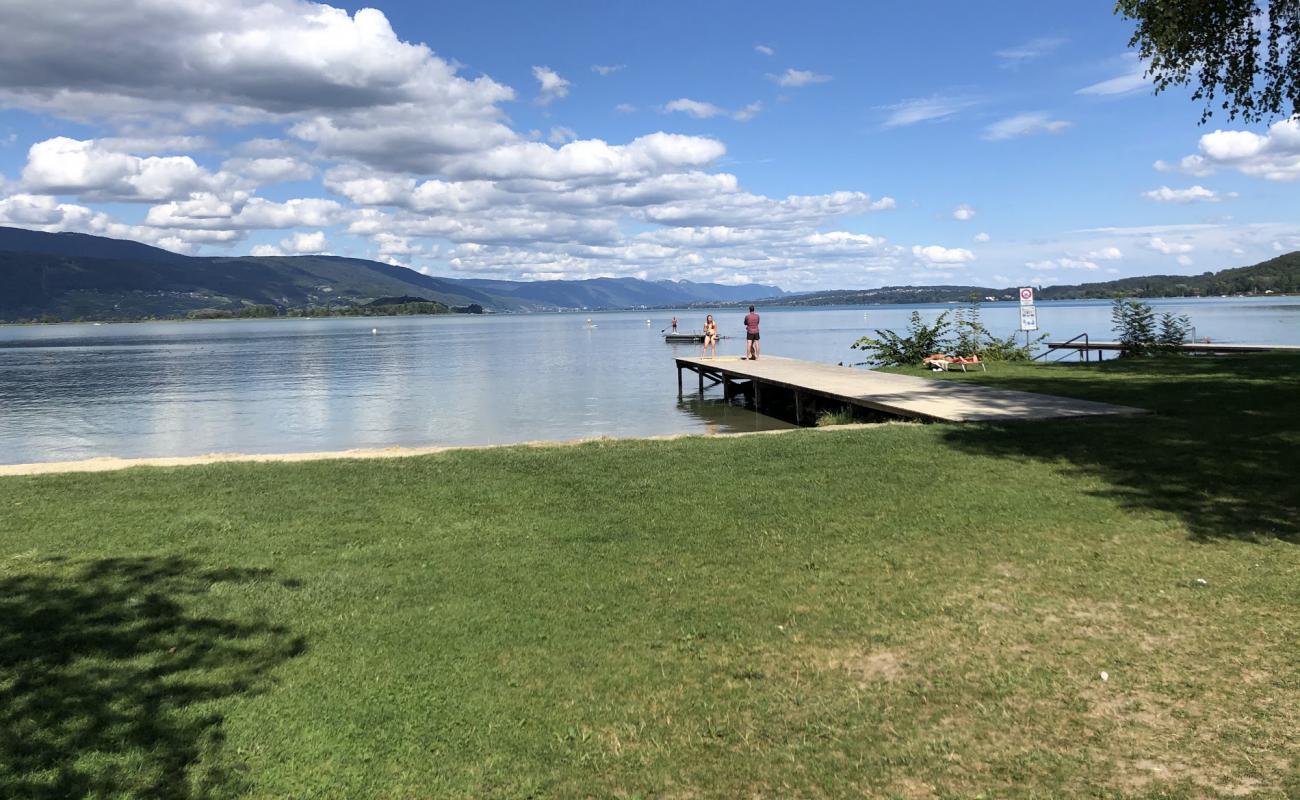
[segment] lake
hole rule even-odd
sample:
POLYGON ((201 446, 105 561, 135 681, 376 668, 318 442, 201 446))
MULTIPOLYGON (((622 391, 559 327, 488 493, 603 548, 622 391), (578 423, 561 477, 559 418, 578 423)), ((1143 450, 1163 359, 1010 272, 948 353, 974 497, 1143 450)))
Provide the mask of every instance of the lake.
MULTIPOLYGON (((683 330, 700 330, 706 310, 381 318, 351 318, 0 326, 0 464, 71 460, 100 456, 135 457, 195 455, 217 452, 270 453, 324 451, 375 447, 486 444, 587 437, 742 431, 789 427, 783 422, 710 398, 677 397, 673 353, 697 354, 699 345, 665 345, 660 334, 675 313, 683 330)), ((930 320, 950 306, 886 306, 762 310, 764 353, 836 363, 862 360, 848 345, 874 328, 902 329, 914 307, 930 320)), ((1300 344, 1300 297, 1151 301, 1158 312, 1188 313, 1198 336, 1223 341, 1300 344)), ((1082 333, 1112 339, 1107 302, 1063 301, 1038 303, 1040 329, 1062 339, 1082 333)), ((737 356, 743 351, 742 308, 712 311, 724 337, 719 354, 737 356)), ((982 307, 983 321, 996 333, 1009 334, 1019 325, 1016 303, 989 303, 982 307)))

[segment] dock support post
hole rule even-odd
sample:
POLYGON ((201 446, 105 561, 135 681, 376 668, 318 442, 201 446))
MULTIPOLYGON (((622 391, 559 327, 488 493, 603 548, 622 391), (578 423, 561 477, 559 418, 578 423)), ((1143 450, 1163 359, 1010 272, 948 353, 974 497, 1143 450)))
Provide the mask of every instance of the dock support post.
POLYGON ((683 386, 682 367, 679 362, 677 365, 677 376, 678 390, 679 398, 683 393, 683 386))
POLYGON ((734 393, 734 388, 732 383, 724 373, 723 378, 723 387, 724 401, 730 402, 734 393))
POLYGON ((802 392, 796 389, 794 392, 796 425, 803 425, 803 411, 802 392))
POLYGON ((704 373, 702 369, 697 371, 698 381, 698 393, 702 396, 704 392, 704 373))
POLYGON ((754 408, 755 411, 759 411, 761 406, 761 385, 758 379, 755 378, 751 380, 754 408))

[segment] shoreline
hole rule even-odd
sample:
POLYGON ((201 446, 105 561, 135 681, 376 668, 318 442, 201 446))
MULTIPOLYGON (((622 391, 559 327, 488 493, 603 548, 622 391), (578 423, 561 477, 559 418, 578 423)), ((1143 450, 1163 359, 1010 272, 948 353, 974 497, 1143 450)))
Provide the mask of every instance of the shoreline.
POLYGON ((251 454, 243 453, 211 453, 202 455, 125 458, 102 456, 81 460, 11 464, 0 464, 0 478, 59 474, 113 472, 138 467, 170 468, 230 463, 296 463, 320 461, 385 459, 407 458, 461 451, 489 450, 516 447, 545 448, 574 447, 587 444, 653 441, 672 441, 689 438, 732 438, 791 433, 797 431, 838 431, 877 428, 887 425, 918 424, 903 422, 857 423, 831 426, 717 433, 688 433, 618 437, 602 436, 560 440, 537 440, 500 444, 365 448, 335 451, 313 451, 290 453, 251 454))
MULTIPOLYGON (((577 314, 597 314, 647 312, 691 312, 709 310, 725 311, 744 308, 750 301, 681 306, 658 306, 590 309, 572 308, 545 310, 486 310, 481 314, 456 313, 393 315, 352 315, 245 317, 198 319, 186 317, 170 317, 121 320, 99 319, 17 322, 0 320, 0 328, 82 325, 129 325, 153 323, 232 322, 350 318, 361 319, 387 319, 409 317, 451 317, 455 318, 577 314)), ((769 312, 797 310, 915 307, 946 308, 967 303, 960 300, 922 302, 891 302, 801 305, 787 303, 767 304, 755 302, 769 312)), ((1130 297, 1145 301, 1178 301, 1270 299, 1300 297, 1300 293, 1281 293, 1271 295, 1175 296, 1130 297)), ((1109 304, 1112 300, 1101 298, 1056 298, 1037 300, 1038 305, 1076 303, 1109 304)), ((981 307, 1005 306, 1018 307, 1018 300, 1008 300, 981 301, 981 307)))

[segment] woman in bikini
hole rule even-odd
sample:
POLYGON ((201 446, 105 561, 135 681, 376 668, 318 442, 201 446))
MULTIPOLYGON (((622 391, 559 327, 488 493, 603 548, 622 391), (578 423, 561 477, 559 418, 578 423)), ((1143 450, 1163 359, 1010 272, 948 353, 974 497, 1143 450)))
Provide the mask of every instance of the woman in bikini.
POLYGON ((713 350, 713 357, 716 358, 717 328, 715 323, 711 314, 707 315, 703 330, 704 336, 704 349, 702 354, 702 358, 708 357, 709 348, 712 346, 713 350))

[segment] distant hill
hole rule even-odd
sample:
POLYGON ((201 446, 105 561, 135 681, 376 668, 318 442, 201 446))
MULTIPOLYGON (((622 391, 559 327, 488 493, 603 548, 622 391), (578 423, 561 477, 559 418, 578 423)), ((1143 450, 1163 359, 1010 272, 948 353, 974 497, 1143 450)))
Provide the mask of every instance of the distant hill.
MULTIPOLYGON (((1300 250, 1250 266, 1205 273, 1196 276, 1176 275, 1156 275, 1126 278, 1103 282, 1039 288, 1036 294, 1039 300, 1081 299, 1107 299, 1122 295, 1142 298, 1212 296, 1237 294, 1300 293, 1300 250)), ((942 286, 898 286, 859 290, 839 290, 792 294, 761 300, 767 306, 799 306, 965 302, 973 296, 983 299, 1017 300, 1017 287, 996 288, 975 286, 946 285, 942 286)))
POLYGON ((403 298, 407 304, 430 300, 450 307, 508 311, 621 308, 682 305, 785 294, 776 286, 740 287, 672 281, 649 282, 630 278, 525 282, 442 278, 426 275, 407 268, 361 259, 330 256, 238 257, 192 257, 134 242, 73 233, 48 233, 0 227, 0 321, 31 320, 123 320, 176 317, 215 312, 239 312, 251 306, 273 306, 282 312, 369 304, 384 298, 403 298))
POLYGON ((1252 266, 1227 269, 1217 272, 1206 272, 1196 276, 1176 275, 1154 275, 1072 286, 1055 286, 1043 288, 1038 295, 1045 299, 1111 298, 1118 294, 1140 297, 1212 296, 1234 294, 1257 294, 1271 291, 1275 293, 1300 293, 1300 251, 1279 256, 1252 266))
POLYGON ((9 227, 0 227, 0 251, 13 251, 72 257, 143 261, 171 263, 189 257, 169 251, 130 240, 122 240, 71 232, 49 233, 9 227))

